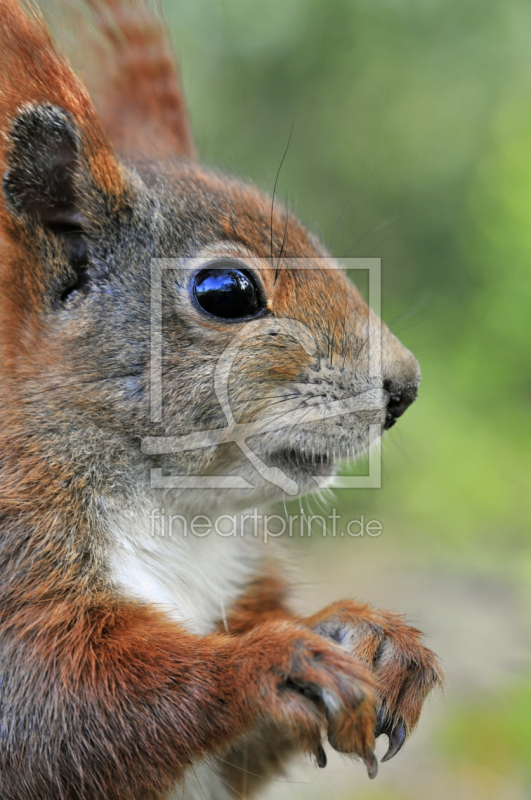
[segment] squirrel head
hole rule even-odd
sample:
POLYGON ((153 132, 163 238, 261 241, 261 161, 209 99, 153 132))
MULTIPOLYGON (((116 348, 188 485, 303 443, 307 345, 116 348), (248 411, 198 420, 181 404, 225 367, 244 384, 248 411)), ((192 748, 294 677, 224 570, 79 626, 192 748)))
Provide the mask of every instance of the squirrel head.
POLYGON ((150 146, 149 136, 141 155, 138 137, 125 136, 128 113, 132 126, 147 102, 140 89, 120 116, 106 104, 101 123, 83 86, 53 46, 41 21, 27 17, 12 0, 0 0, 9 31, 3 57, 15 78, 1 96, 3 203, 0 213, 2 240, 0 283, 0 354, 2 362, 3 441, 15 436, 18 450, 47 463, 61 485, 76 484, 102 500, 171 486, 173 476, 202 476, 201 488, 191 492, 184 481, 174 491, 184 507, 221 503, 219 489, 208 489, 217 476, 234 476, 241 482, 229 495, 239 505, 318 488, 313 476, 367 450, 383 428, 390 427, 416 396, 420 375, 416 359, 377 318, 322 244, 280 205, 254 188, 196 164, 178 87, 174 91, 173 117, 167 120, 169 101, 158 109, 160 127, 165 129, 164 147, 150 146))

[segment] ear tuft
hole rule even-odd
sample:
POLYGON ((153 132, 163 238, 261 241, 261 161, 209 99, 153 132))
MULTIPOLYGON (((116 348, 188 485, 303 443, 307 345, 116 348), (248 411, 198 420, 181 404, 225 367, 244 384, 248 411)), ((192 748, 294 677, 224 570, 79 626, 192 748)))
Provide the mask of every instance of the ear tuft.
POLYGON ((79 224, 81 220, 77 207, 75 180, 79 163, 80 135, 69 113, 51 104, 34 105, 29 103, 20 111, 7 135, 8 142, 7 157, 8 168, 3 178, 4 194, 8 205, 16 215, 29 217, 45 226, 79 224))
MULTIPOLYGON (((37 173, 45 168, 46 161, 66 164, 74 159, 82 134, 84 154, 94 183, 113 203, 120 203, 126 191, 124 177, 98 119, 85 87, 78 79, 65 59, 56 49, 40 14, 30 6, 23 9, 17 0, 0 0, 0 171, 12 170, 10 181, 14 176, 19 165, 26 164, 25 176, 32 179, 27 187, 11 185, 11 212, 25 197, 31 206, 37 173), (28 171, 27 154, 35 152, 41 159, 33 170, 28 171), (48 149, 44 146, 44 139, 49 139, 50 145, 48 149), (32 136, 36 137, 34 149, 31 142, 32 136)), ((0 220, 6 228, 3 212, 0 208, 0 220)))

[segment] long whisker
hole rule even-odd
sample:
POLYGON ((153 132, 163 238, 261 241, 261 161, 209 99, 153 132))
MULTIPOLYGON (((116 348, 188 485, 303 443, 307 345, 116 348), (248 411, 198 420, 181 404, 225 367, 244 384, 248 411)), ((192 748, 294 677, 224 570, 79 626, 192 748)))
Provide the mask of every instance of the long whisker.
POLYGON ((23 400, 32 399, 36 397, 44 395, 49 392, 54 392, 59 389, 68 388, 73 388, 97 383, 125 378, 138 377, 142 375, 142 371, 136 372, 127 372, 110 374, 103 377, 95 377, 87 380, 51 383, 50 385, 40 390, 31 392, 25 392, 23 396, 23 400))
POLYGON ((216 756, 216 760, 228 765, 233 768, 237 769, 246 774, 250 776, 268 780, 279 783, 292 784, 296 784, 306 785, 310 783, 307 781, 293 781, 286 779, 278 779, 272 778, 267 775, 263 775, 255 773, 251 771, 229 761, 219 756, 216 756))
MULTIPOLYGON (((327 249, 332 253, 335 240, 347 211, 351 204, 354 197, 359 190, 357 187, 350 195, 344 205, 334 229, 330 242, 327 249)), ((366 185, 368 181, 384 167, 397 158, 397 156, 390 156, 378 164, 358 181, 358 187, 366 185)))
POLYGON ((328 245, 328 250, 333 254, 333 248, 335 240, 347 211, 350 206, 355 195, 356 191, 354 191, 349 197, 345 203, 338 219, 335 226, 332 236, 328 245))
POLYGON ((289 221, 289 205, 288 198, 286 198, 286 217, 284 229, 283 236, 280 249, 277 258, 277 264, 275 272, 275 280, 277 278, 280 266, 280 261, 282 257, 284 250, 287 233, 288 229, 289 221))
MULTIPOLYGON (((294 121, 292 121, 290 132, 287 144, 277 171, 273 189, 271 205, 270 230, 270 243, 271 259, 273 260, 274 255, 273 248, 273 228, 274 204, 278 180, 284 162, 289 148, 292 137, 294 125, 294 121)), ((275 283, 277 281, 279 268, 277 267, 275 274, 275 283)))
POLYGON ((342 258, 348 258, 352 252, 355 248, 357 246, 368 237, 377 231, 392 224, 406 215, 403 213, 387 219, 375 226, 374 226, 368 231, 356 240, 348 250, 342 258))
POLYGON ((432 300, 434 291, 426 290, 418 300, 409 307, 409 309, 393 318, 388 324, 389 329, 394 329, 396 325, 406 321, 412 317, 416 316, 421 310, 425 309, 426 305, 432 300))

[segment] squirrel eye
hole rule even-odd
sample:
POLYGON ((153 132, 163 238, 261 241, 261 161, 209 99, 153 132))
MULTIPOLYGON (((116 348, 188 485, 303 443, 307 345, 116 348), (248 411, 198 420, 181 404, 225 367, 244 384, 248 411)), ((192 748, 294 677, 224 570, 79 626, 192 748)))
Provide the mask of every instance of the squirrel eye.
POLYGON ((193 294, 198 305, 207 313, 223 319, 239 319, 254 316, 264 309, 265 305, 260 290, 253 275, 230 261, 218 261, 215 266, 204 269, 195 276, 193 287, 193 294))

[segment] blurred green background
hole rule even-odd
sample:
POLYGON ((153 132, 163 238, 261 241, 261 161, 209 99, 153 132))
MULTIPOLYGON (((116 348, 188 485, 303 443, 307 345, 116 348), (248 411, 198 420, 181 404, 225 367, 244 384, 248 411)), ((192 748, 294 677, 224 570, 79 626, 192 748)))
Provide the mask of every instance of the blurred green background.
POLYGON ((329 502, 343 513, 382 521, 383 531, 379 538, 338 540, 317 537, 290 545, 292 555, 302 566, 301 603, 310 608, 346 593, 407 611, 430 634, 429 641, 442 658, 449 680, 445 695, 430 700, 418 732, 398 758, 383 767, 371 785, 360 768, 335 758, 323 773, 304 765, 270 788, 268 798, 395 800, 504 799, 531 798, 531 367, 529 325, 531 295, 531 4, 522 0, 292 0, 165 0, 164 8, 178 51, 196 139, 203 161, 250 179, 270 191, 293 124, 291 143, 279 178, 278 195, 333 247, 334 256, 381 256, 383 269, 383 318, 421 361, 423 380, 419 400, 385 439, 382 490, 340 492, 329 502))

